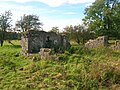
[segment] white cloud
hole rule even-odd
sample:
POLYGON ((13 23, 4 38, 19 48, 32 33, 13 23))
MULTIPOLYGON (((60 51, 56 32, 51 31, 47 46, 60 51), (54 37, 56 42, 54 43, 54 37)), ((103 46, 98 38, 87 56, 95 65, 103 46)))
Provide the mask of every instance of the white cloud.
POLYGON ((37 0, 35 1, 39 1, 48 5, 52 7, 55 7, 60 6, 68 1, 66 0, 37 0))
POLYGON ((22 11, 33 10, 34 9, 33 6, 26 6, 13 4, 3 3, 4 4, 0 4, 0 9, 5 10, 9 9, 10 10, 17 10, 21 11, 22 9, 22 11))
POLYGON ((75 12, 65 12, 67 13, 63 13, 66 14, 73 15, 74 14, 78 14, 75 12))
MULTIPOLYGON (((22 16, 24 14, 38 14, 36 15, 40 16, 41 23, 42 21, 44 25, 43 27, 45 31, 46 30, 47 31, 51 29, 51 27, 57 26, 60 27, 61 31, 66 25, 72 25, 81 24, 82 22, 82 17, 78 18, 64 19, 51 19, 47 17, 43 16, 45 15, 40 15, 44 13, 45 14, 52 15, 47 13, 53 13, 58 11, 54 10, 50 10, 46 8, 38 8, 34 6, 30 5, 26 5, 26 6, 21 4, 17 4, 5 3, 4 1, 12 1, 18 2, 22 3, 32 1, 39 1, 44 3, 52 7, 56 7, 62 5, 66 3, 74 4, 81 3, 88 3, 92 1, 95 1, 93 0, 5 0, 1 2, 3 3, 0 3, 0 13, 3 13, 4 11, 11 10, 13 14, 13 23, 14 23, 21 18, 19 17, 22 16)), ((74 12, 65 12, 67 13, 63 13, 66 14, 77 14, 74 12)))
POLYGON ((84 3, 88 3, 96 1, 94 0, 69 0, 67 1, 71 4, 75 4, 84 3))
POLYGON ((84 6, 86 7, 90 7, 88 6, 92 5, 92 3, 88 3, 84 6))
POLYGON ((87 3, 90 3, 96 1, 94 0, 3 0, 6 1, 13 1, 23 3, 27 2, 36 1, 44 3, 52 7, 55 7, 60 6, 66 3, 73 4, 87 3))
POLYGON ((26 5, 25 7, 24 5, 16 5, 16 4, 2 3, 2 4, 0 4, 0 13, 4 13, 5 11, 11 10, 12 13, 14 15, 12 16, 12 23, 14 27, 15 23, 17 20, 20 20, 20 17, 23 16, 24 14, 27 14, 28 15, 28 14, 34 14, 39 16, 40 15, 40 13, 49 13, 49 11, 46 9, 45 8, 36 8, 36 7, 29 5, 28 6, 26 5), (38 13, 39 12, 39 13, 38 13), (37 13, 38 13, 38 14, 37 13), (39 14, 39 15, 38 14, 39 14))
POLYGON ((43 28, 45 31, 49 31, 51 28, 52 27, 57 27, 55 26, 59 27, 59 28, 62 32, 63 28, 64 28, 68 25, 75 25, 82 24, 82 19, 80 18, 66 19, 63 20, 59 19, 56 20, 55 18, 55 20, 43 17, 42 16, 42 20, 44 24, 43 28))

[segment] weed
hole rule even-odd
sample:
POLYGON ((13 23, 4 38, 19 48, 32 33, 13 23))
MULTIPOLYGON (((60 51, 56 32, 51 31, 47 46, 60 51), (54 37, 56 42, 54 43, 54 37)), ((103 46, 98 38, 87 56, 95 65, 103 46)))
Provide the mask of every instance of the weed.
POLYGON ((14 42, 14 46, 13 46, 8 43, 6 41, 4 47, 0 47, 0 90, 109 90, 107 89, 115 90, 119 90, 120 84, 120 51, 113 51, 107 48, 99 47, 101 48, 93 49, 88 49, 83 46, 76 45, 72 46, 69 50, 64 51, 64 53, 58 55, 60 60, 54 61, 56 60, 41 60, 38 55, 33 55, 30 57, 25 57, 20 55, 21 48, 19 42, 20 41, 12 41, 13 44, 14 42))

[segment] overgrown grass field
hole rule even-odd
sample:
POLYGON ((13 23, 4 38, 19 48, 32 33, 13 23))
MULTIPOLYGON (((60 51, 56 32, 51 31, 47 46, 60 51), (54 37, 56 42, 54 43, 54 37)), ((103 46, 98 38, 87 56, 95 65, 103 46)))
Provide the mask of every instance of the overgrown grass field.
POLYGON ((20 46, 20 42, 18 41, 12 41, 14 44, 14 46, 9 44, 10 43, 5 42, 5 45, 2 47, 0 47, 0 90, 120 90, 120 51, 112 51, 111 49, 100 47, 102 48, 92 49, 88 49, 82 46, 77 45, 73 45, 70 49, 59 55, 59 60, 40 60, 39 55, 35 55, 27 57, 20 55, 21 48, 20 46))

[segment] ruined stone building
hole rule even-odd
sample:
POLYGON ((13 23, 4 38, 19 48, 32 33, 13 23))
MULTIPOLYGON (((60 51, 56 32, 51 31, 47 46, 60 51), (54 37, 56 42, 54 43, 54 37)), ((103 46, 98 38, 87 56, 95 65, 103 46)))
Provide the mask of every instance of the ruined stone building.
POLYGON ((112 45, 111 46, 112 49, 115 50, 120 50, 120 40, 116 40, 118 41, 114 41, 116 42, 112 45))
POLYGON ((86 44, 85 42, 85 47, 90 48, 96 48, 100 46, 104 46, 107 47, 108 45, 108 37, 106 36, 102 36, 100 37, 99 37, 93 40, 89 40, 86 44))
POLYGON ((22 52, 23 54, 32 53, 36 53, 40 51, 40 48, 58 48, 56 49, 61 48, 66 48, 70 45, 67 39, 64 35, 59 35, 53 32, 50 32, 40 31, 31 30, 23 33, 22 32, 21 39, 22 52))
POLYGON ((89 40, 86 44, 85 42, 85 47, 90 48, 97 48, 101 46, 108 47, 114 50, 120 50, 120 40, 117 40, 113 43, 115 44, 109 45, 108 38, 107 36, 102 36, 100 37, 99 37, 93 40, 89 40))

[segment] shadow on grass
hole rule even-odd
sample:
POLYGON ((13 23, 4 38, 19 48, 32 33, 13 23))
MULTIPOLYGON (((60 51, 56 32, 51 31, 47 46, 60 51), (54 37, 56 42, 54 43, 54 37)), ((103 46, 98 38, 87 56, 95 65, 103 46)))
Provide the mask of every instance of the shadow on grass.
POLYGON ((12 47, 17 48, 21 48, 21 45, 15 45, 12 47))
POLYGON ((21 45, 4 45, 4 47, 17 48, 15 49, 21 48, 21 45))

